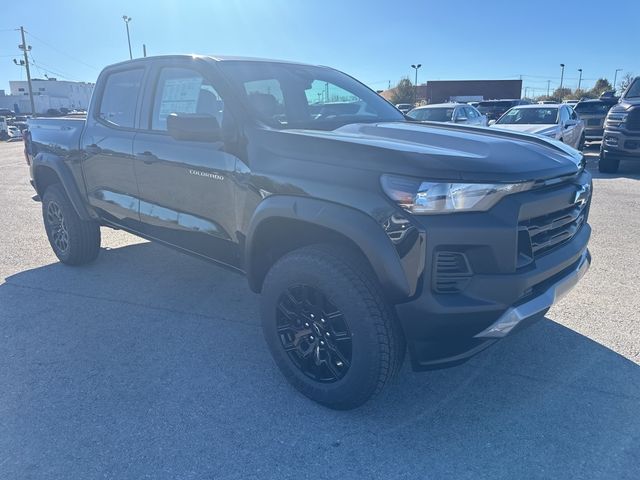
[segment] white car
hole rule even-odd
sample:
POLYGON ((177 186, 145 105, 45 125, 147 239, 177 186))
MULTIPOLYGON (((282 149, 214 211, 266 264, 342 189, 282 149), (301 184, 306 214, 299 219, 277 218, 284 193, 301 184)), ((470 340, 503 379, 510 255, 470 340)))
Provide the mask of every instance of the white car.
POLYGON ((487 117, 481 113, 474 107, 466 104, 450 103, 444 103, 442 104, 434 104, 415 108, 406 115, 418 121, 444 122, 451 123, 459 123, 480 126, 487 126, 487 117))
POLYGON ((584 123, 568 104, 551 104, 543 105, 535 104, 533 105, 522 105, 513 107, 502 115, 496 122, 490 125, 495 128, 539 135, 561 141, 570 146, 579 150, 583 148, 585 141, 584 123))
POLYGON ((8 138, 9 136, 8 141, 18 141, 23 139, 23 137, 22 133, 18 127, 11 125, 10 124, 7 128, 8 138))

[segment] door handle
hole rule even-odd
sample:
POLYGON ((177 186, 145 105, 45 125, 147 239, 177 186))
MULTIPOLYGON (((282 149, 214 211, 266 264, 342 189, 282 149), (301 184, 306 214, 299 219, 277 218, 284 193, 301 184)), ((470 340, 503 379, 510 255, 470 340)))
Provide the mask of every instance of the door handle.
POLYGON ((135 154, 135 158, 141 160, 146 164, 152 164, 159 161, 158 157, 152 153, 148 151, 143 152, 135 154))

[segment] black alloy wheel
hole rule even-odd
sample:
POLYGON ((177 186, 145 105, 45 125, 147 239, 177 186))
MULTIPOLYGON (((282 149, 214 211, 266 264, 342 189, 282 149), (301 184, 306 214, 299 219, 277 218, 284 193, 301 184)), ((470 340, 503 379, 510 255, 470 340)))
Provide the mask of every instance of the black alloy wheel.
POLYGON ((277 310, 277 331, 283 348, 295 366, 308 377, 314 381, 328 383, 337 381, 344 377, 348 371, 352 361, 352 336, 344 315, 336 306, 332 304, 320 290, 307 285, 296 285, 291 287, 278 299, 277 310))

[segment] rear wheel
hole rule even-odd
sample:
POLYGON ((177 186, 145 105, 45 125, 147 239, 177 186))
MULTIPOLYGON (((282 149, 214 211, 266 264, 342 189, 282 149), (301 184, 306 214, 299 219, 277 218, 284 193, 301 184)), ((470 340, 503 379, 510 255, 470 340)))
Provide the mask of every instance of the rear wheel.
POLYGON ((61 262, 71 265, 81 265, 92 261, 98 256, 101 240, 99 226, 97 222, 81 220, 60 184, 53 184, 47 188, 43 196, 42 205, 44 223, 46 232, 53 251, 61 262))
POLYGON ((616 173, 619 168, 619 159, 613 159, 609 157, 601 150, 600 157, 598 166, 600 173, 616 173))
POLYGON ((405 344, 392 307, 386 302, 370 268, 356 252, 334 246, 318 245, 299 249, 286 255, 276 262, 267 275, 262 292, 261 309, 264 335, 276 363, 289 382, 303 394, 317 402, 334 409, 350 409, 359 406, 381 391, 384 386, 399 370, 404 356, 405 344))

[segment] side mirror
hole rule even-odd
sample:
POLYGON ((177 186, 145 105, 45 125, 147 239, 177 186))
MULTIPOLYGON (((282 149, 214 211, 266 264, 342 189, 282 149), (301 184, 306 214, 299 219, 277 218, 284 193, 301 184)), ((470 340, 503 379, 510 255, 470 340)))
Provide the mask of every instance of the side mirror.
POLYGON ((564 127, 565 129, 571 127, 569 126, 573 126, 577 125, 577 121, 572 119, 570 119, 565 122, 564 127))
POLYGON ((457 117, 455 120, 456 123, 461 123, 469 121, 467 117, 457 117))
POLYGON ((491 119, 490 121, 489 119, 488 125, 491 126, 495 124, 496 124, 496 120, 495 119, 491 119))
POLYGON ((203 114, 180 114, 172 113, 167 118, 167 130, 170 136, 177 140, 185 140, 207 142, 214 142, 221 139, 221 128, 215 116, 203 114))

